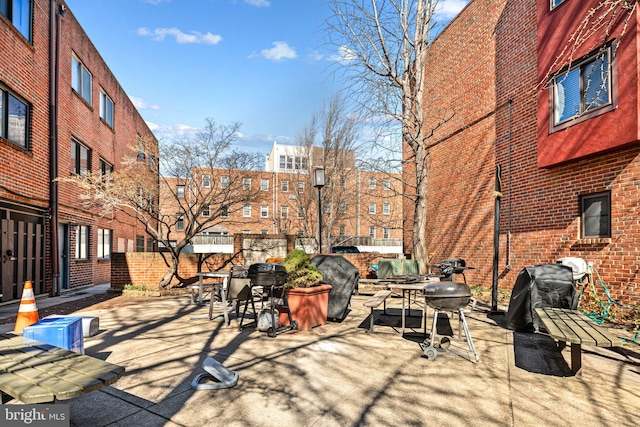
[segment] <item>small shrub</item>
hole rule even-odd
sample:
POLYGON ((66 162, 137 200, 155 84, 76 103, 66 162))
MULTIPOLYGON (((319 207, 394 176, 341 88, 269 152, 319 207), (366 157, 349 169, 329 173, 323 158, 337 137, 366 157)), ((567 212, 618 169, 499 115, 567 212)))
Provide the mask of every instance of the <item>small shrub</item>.
POLYGON ((305 288, 314 286, 319 284, 322 279, 322 275, 318 269, 312 264, 310 262, 310 256, 301 250, 297 249, 288 254, 285 259, 283 264, 287 273, 287 279, 284 285, 288 288, 305 288))

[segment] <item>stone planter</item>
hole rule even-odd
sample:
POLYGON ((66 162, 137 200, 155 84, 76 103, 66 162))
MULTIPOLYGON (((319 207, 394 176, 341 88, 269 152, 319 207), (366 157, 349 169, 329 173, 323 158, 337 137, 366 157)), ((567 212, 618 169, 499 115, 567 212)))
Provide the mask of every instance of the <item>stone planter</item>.
MULTIPOLYGON (((307 288, 297 288, 287 289, 287 297, 293 320, 298 321, 298 330, 308 331, 314 327, 326 324, 327 322, 328 301, 329 293, 332 289, 331 285, 326 284, 322 284, 318 286, 307 288)), ((289 325, 287 313, 280 311, 279 316, 279 321, 280 325, 289 325)))

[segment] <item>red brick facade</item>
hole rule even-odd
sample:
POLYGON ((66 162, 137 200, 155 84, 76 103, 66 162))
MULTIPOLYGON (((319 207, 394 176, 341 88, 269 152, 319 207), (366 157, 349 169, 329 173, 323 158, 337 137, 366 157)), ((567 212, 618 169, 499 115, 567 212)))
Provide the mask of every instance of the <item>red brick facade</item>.
MULTIPOLYGON (((541 22, 549 14, 538 11, 549 6, 549 0, 473 0, 433 43, 427 65, 426 110, 430 117, 452 117, 437 131, 430 144, 427 242, 435 262, 451 257, 462 257, 475 268, 466 274, 469 283, 491 286, 492 277, 496 166, 501 168, 502 197, 500 207, 499 287, 511 290, 520 269, 542 263, 554 263, 561 257, 579 257, 593 264, 615 300, 636 305, 640 302, 639 252, 640 226, 637 212, 640 194, 640 150, 637 139, 637 89, 632 90, 627 100, 621 101, 626 93, 619 89, 619 110, 598 116, 596 133, 588 120, 553 138, 579 138, 585 146, 597 147, 588 158, 579 153, 574 161, 566 156, 558 167, 540 168, 539 156, 548 159, 565 155, 561 152, 540 152, 551 149, 543 143, 549 134, 548 125, 540 122, 540 99, 549 99, 548 89, 540 85, 539 57, 547 61, 562 49, 563 43, 539 42, 541 22), (606 190, 611 192, 611 238, 581 239, 579 196, 606 190), (605 148, 597 141, 603 132, 618 135, 605 148), (630 114, 634 120, 619 121, 617 116, 630 114), (633 122, 633 131, 618 129, 633 122)), ((620 47, 618 69, 619 87, 631 87, 620 76, 635 80, 638 72, 636 33, 632 29, 620 47)), ((554 28, 566 38, 572 33, 567 15, 554 28)), ((582 4, 582 12, 599 2, 567 0, 567 4, 582 4)))
MULTIPOLYGON (((71 148, 73 140, 90 150, 89 170, 99 172, 101 158, 116 169, 129 147, 134 147, 138 138, 153 138, 152 133, 70 10, 60 15, 59 2, 34 0, 31 40, 25 38, 4 15, 0 16, 0 88, 28 106, 28 143, 26 149, 0 136, 0 210, 3 220, 35 225, 42 228, 41 233, 24 233, 28 240, 33 239, 36 243, 19 243, 23 225, 10 227, 7 221, 3 227, 5 234, 0 249, 4 254, 7 248, 26 248, 13 264, 3 264, 1 273, 3 280, 4 300, 20 298, 23 281, 40 272, 36 293, 52 292, 51 208, 55 201, 51 198, 49 185, 50 155, 51 105, 57 104, 57 139, 58 177, 67 177, 72 173, 71 148), (72 60, 74 56, 91 75, 91 103, 87 102, 72 86, 72 60), (114 105, 113 127, 100 118, 100 93, 106 93, 114 105), (51 83, 58 75, 58 98, 51 97, 51 83), (56 69, 50 58, 50 52, 58 52, 56 69), (51 38, 51 28, 61 36, 51 38), (14 292, 8 292, 11 281, 14 292)), ((61 265, 60 280, 62 289, 110 282, 110 261, 108 257, 98 259, 98 229, 110 230, 113 252, 121 241, 128 248, 135 247, 136 236, 145 234, 132 220, 119 213, 105 217, 83 207, 79 197, 80 190, 72 183, 58 182, 58 199, 60 242, 60 259, 53 261, 61 265), (84 226, 88 232, 87 259, 75 259, 76 232, 84 226)))

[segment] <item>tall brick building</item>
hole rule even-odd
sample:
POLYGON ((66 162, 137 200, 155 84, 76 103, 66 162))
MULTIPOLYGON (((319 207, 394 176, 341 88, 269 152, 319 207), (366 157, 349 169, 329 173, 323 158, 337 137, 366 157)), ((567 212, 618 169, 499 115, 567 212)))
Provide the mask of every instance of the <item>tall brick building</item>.
POLYGON ((141 139, 153 139, 153 135, 93 44, 63 1, 43 0, 17 0, 0 3, 0 216, 2 223, 0 274, 2 281, 2 301, 20 298, 24 281, 32 280, 36 294, 55 293, 84 285, 110 282, 110 255, 112 251, 131 251, 145 247, 144 232, 130 219, 118 213, 105 218, 84 207, 79 199, 79 189, 73 184, 55 181, 55 178, 90 172, 107 174, 118 168, 123 155, 141 139))
MULTIPOLYGON (((599 5, 599 0, 473 0, 434 41, 428 57, 425 102, 430 117, 452 117, 445 123, 427 122, 429 129, 440 125, 430 143, 427 243, 435 261, 458 256, 477 269, 467 272, 468 281, 486 286, 492 285, 496 197, 500 196, 498 277, 500 287, 511 289, 521 268, 542 263, 554 263, 561 257, 578 257, 592 263, 615 299, 628 303, 640 303, 640 223, 638 215, 640 192, 640 154, 638 112, 638 57, 637 10, 620 14, 630 19, 621 38, 621 22, 615 22, 609 35, 597 31, 573 51, 571 61, 558 60, 571 44, 569 38, 589 9, 599 5)), ((404 206, 409 222, 412 208, 404 206)), ((412 236, 405 235, 405 246, 412 236)))

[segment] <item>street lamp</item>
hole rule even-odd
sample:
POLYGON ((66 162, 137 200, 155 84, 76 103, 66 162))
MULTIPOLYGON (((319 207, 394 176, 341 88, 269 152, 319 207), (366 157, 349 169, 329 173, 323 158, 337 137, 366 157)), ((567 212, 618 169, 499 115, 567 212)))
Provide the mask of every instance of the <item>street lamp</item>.
POLYGON ((319 253, 322 254, 322 205, 321 190, 325 183, 325 177, 324 168, 314 168, 314 185, 318 190, 318 217, 319 253))

